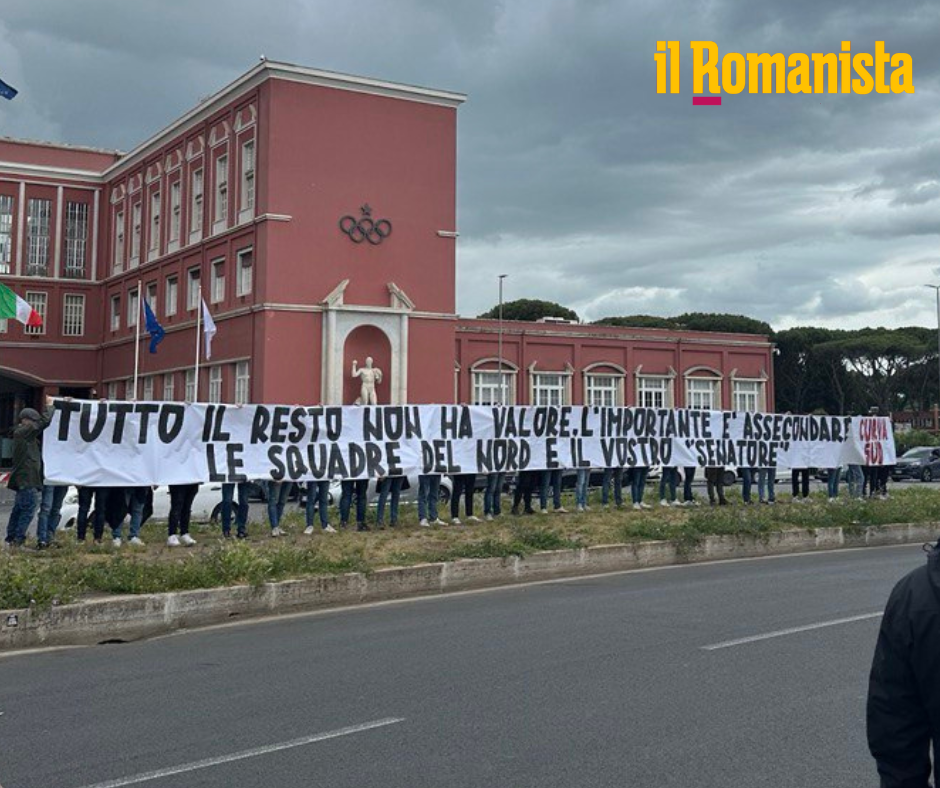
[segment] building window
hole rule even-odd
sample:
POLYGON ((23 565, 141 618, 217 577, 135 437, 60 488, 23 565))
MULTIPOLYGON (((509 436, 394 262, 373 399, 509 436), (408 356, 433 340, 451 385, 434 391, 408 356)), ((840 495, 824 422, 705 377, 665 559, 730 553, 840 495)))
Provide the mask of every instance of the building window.
POLYGON ((255 177, 255 144, 253 139, 243 143, 241 149, 241 180, 240 211, 245 214, 250 215, 254 209, 255 195, 254 191, 255 177))
POLYGON ((137 325, 140 309, 139 296, 139 292, 137 288, 134 288, 128 291, 127 316, 127 326, 132 327, 137 325))
POLYGON ((739 411, 755 412, 762 409, 762 396, 763 382, 755 380, 733 380, 733 401, 732 406, 734 410, 739 411))
POLYGON ((185 374, 185 402, 193 402, 195 398, 195 374, 194 370, 187 370, 185 374))
POLYGON ((177 311, 178 301, 178 278, 174 276, 168 278, 166 281, 165 306, 165 315, 170 316, 175 315, 177 311))
POLYGON ((25 333, 31 335, 42 335, 46 333, 47 304, 48 300, 47 292, 35 292, 27 291, 25 295, 25 299, 34 310, 38 313, 42 320, 41 326, 25 326, 25 333))
POLYGON ((121 326, 120 315, 120 295, 112 295, 110 301, 110 327, 111 331, 115 331, 119 330, 121 326))
POLYGON ((0 195, 0 273, 10 273, 10 267, 12 260, 12 240, 14 197, 7 195, 0 195))
POLYGON ((122 271, 125 251, 125 234, 124 211, 117 211, 115 219, 115 235, 114 252, 113 269, 115 273, 122 271))
POLYGON ((250 379, 249 364, 246 360, 235 364, 235 404, 248 404, 250 395, 250 379))
POLYGON ((587 374, 585 378, 585 405, 599 407, 615 407, 621 404, 622 377, 617 375, 603 374, 587 374))
POLYGON ((218 365, 209 368, 208 402, 214 403, 218 403, 222 401, 222 366, 218 365))
POLYGON ((125 400, 130 400, 137 401, 137 391, 134 390, 134 383, 133 378, 129 378, 125 380, 125 400))
POLYGON ((253 251, 251 248, 242 250, 237 253, 237 278, 236 287, 238 296, 245 296, 251 293, 253 285, 253 251))
POLYGON ((117 400, 118 396, 118 384, 116 381, 108 382, 107 389, 107 398, 110 400, 117 400))
POLYGON ((200 268, 191 268, 187 274, 187 310, 191 311, 197 309, 199 305, 200 291, 200 268))
POLYGON ((150 217, 150 226, 149 249, 151 253, 150 257, 155 257, 159 256, 160 248, 160 229, 161 207, 161 194, 158 190, 151 194, 150 217))
POLYGON ((131 257, 129 265, 132 268, 137 266, 139 262, 142 229, 141 225, 142 219, 142 207, 140 201, 132 206, 132 234, 130 255, 131 257))
POLYGON ((166 401, 173 401, 175 396, 174 387, 175 375, 172 373, 166 373, 164 376, 164 380, 163 399, 166 401))
POLYGON ((720 400, 719 393, 720 380, 710 378, 699 378, 689 377, 687 381, 687 387, 686 406, 691 409, 712 410, 718 409, 720 400))
POLYGON ((64 273, 65 278, 82 279, 86 277, 85 273, 88 229, 88 203, 69 201, 66 207, 66 255, 64 273))
POLYGON ((179 180, 170 185, 170 210, 171 214, 168 241, 171 244, 177 244, 180 238, 181 222, 181 183, 179 180))
POLYGON ((147 284, 146 291, 146 302, 156 317, 157 312, 157 282, 152 282, 147 284))
POLYGON ((533 373, 533 406, 561 406, 567 404, 567 376, 557 373, 533 373))
POLYGON ((213 303, 218 303, 224 301, 225 295, 225 263, 224 258, 212 262, 211 299, 213 303))
POLYGON ((65 294, 64 298, 63 317, 63 336, 83 336, 84 332, 85 296, 82 294, 65 294))
MULTIPOLYGON (((51 213, 51 199, 33 199, 28 200, 27 232, 28 248, 26 276, 48 276, 49 246, 49 237, 51 213)), ((41 333, 35 330, 30 333, 41 333)))
POLYGON ((214 230, 225 229, 228 215, 228 163, 226 155, 222 155, 216 160, 215 173, 215 193, 214 230))
POLYGON ((515 372, 503 372, 501 376, 502 380, 502 391, 500 391, 500 374, 497 370, 489 371, 473 370, 472 375, 472 404, 484 406, 509 405, 515 404, 514 399, 515 388, 514 384, 515 372))
POLYGON ((4 334, 8 332, 8 319, 4 318, 0 320, 0 334, 4 334))
POLYGON ((201 236, 203 224, 203 170, 199 169, 192 172, 191 209, 189 225, 190 235, 190 240, 197 239, 201 236))
POLYGON ((154 376, 145 376, 143 379, 143 384, 142 399, 145 401, 152 401, 154 398, 154 376))
POLYGON ((666 408, 672 406, 672 381, 670 377, 656 376, 638 376, 636 380, 637 389, 636 400, 637 406, 651 408, 666 408))

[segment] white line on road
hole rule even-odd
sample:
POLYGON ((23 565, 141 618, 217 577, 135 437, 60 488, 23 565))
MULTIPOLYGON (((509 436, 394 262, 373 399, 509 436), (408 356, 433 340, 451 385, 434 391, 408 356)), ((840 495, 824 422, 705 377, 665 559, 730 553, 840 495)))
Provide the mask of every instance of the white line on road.
POLYGON ((405 718, 386 718, 284 742, 251 749, 236 753, 198 761, 131 776, 85 786, 82 788, 119 788, 203 769, 219 765, 341 737, 402 722, 405 718))
POLYGON ((737 639, 701 646, 702 650, 711 651, 789 635, 817 629, 881 617, 883 613, 879 612, 865 614, 844 618, 805 625, 737 639))

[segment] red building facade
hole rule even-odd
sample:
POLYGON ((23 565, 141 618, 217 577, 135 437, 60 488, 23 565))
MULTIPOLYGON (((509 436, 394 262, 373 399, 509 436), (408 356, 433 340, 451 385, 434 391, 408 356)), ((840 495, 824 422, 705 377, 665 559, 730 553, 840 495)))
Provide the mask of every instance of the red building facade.
POLYGON ((350 365, 371 356, 384 374, 378 392, 380 402, 540 402, 772 407, 772 346, 762 337, 540 323, 503 325, 456 316, 456 111, 464 95, 264 61, 128 153, 0 139, 0 279, 31 303, 45 318, 41 331, 0 323, 0 429, 9 425, 16 408, 49 393, 224 402, 351 403, 358 393, 350 365), (135 337, 141 297, 147 299, 167 334, 155 355, 142 342, 139 391, 133 392, 135 337), (196 310, 202 296, 218 325, 211 354, 194 377, 196 310), (503 392, 497 368, 501 333, 504 363, 503 392))

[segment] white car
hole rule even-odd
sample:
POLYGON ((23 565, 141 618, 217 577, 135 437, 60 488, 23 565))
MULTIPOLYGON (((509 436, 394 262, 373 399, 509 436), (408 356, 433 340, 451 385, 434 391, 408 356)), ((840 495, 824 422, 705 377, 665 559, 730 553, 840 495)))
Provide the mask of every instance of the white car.
MULTIPOLYGON (((202 483, 193 502, 191 520, 195 522, 208 522, 221 504, 222 488, 221 483, 202 483)), ((77 489, 72 487, 67 494, 62 505, 59 527, 68 529, 76 526, 78 514, 78 494, 77 489)), ((165 485, 154 487, 152 520, 166 521, 169 517, 170 507, 169 487, 165 485)), ((92 522, 94 511, 94 499, 89 512, 89 522, 92 522)))
MULTIPOLYGON (((411 476, 404 479, 399 500, 400 504, 411 504, 417 502, 419 476, 411 476)), ((453 480, 448 476, 442 476, 439 497, 439 504, 444 505, 449 504, 453 486, 453 480)), ((336 479, 330 482, 329 495, 329 505, 338 506, 342 490, 341 482, 336 479)), ((371 505, 377 505, 378 499, 378 479, 369 479, 368 498, 371 505)), ((300 481, 301 489, 301 497, 298 504, 304 506, 306 491, 306 483, 300 481)))

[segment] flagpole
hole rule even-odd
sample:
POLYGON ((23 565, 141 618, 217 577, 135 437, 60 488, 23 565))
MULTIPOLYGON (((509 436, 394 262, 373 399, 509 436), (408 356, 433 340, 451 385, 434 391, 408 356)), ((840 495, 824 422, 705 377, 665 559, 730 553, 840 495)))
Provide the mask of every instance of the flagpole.
POLYGON ((193 401, 198 403, 199 374, 200 352, 200 339, 201 317, 202 306, 201 287, 201 281, 198 286, 196 312, 197 310, 196 333, 195 364, 194 375, 194 394, 193 401))
POLYGON ((137 291, 138 295, 138 313, 136 323, 135 358, 134 365, 133 401, 136 401, 138 397, 138 383, 140 352, 141 325, 143 313, 142 300, 142 284, 139 278, 137 291))

